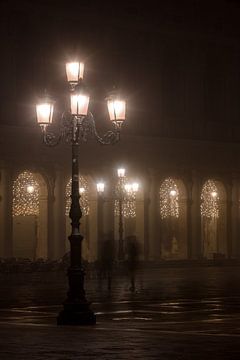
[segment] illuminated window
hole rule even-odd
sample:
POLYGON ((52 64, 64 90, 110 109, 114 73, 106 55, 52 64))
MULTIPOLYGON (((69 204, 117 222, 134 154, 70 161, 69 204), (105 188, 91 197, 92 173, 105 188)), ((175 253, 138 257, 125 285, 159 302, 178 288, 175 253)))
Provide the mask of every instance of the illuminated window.
POLYGON ((127 218, 132 218, 136 217, 136 190, 133 185, 129 183, 128 178, 124 176, 125 177, 119 177, 118 180, 117 184, 115 188, 115 203, 114 210, 115 216, 119 216, 120 208, 119 203, 120 205, 120 201, 122 201, 122 212, 124 217, 127 218))
MULTIPOLYGON (((80 205, 82 212, 83 216, 89 215, 89 192, 88 183, 85 177, 81 176, 79 176, 79 185, 80 201, 80 205)), ((71 201, 71 191, 72 179, 70 179, 66 187, 66 215, 68 216, 70 211, 71 201)))
POLYGON ((177 185, 173 179, 171 178, 166 178, 161 185, 160 190, 160 214, 162 219, 170 217, 173 217, 178 218, 179 216, 179 191, 177 185))
POLYGON ((207 180, 203 186, 201 194, 201 213, 202 217, 209 218, 218 218, 219 214, 219 195, 217 187, 214 181, 212 180, 207 180))
POLYGON ((17 216, 21 215, 25 216, 32 215, 39 215, 39 195, 40 187, 33 174, 29 171, 25 171, 20 174, 14 182, 13 187, 13 216, 17 216))

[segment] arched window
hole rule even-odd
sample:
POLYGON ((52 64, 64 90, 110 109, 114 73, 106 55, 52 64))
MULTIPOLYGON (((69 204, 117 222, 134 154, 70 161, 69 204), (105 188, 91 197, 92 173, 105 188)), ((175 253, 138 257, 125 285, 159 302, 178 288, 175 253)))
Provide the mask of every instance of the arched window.
POLYGON ((35 215, 39 215, 39 194, 40 188, 39 184, 32 173, 28 171, 24 171, 23 173, 19 174, 13 185, 13 216, 17 216, 22 215, 22 216, 35 215))
MULTIPOLYGON (((88 183, 86 178, 82 176, 79 176, 79 183, 80 201, 80 205, 82 212, 83 216, 89 215, 90 208, 89 207, 89 190, 88 183)), ((66 214, 68 217, 69 213, 71 204, 71 193, 72 179, 70 179, 66 187, 66 214)))
POLYGON ((178 218, 179 216, 179 190, 175 181, 171 178, 166 178, 161 185, 160 190, 160 214, 162 219, 164 219, 170 217, 178 218))
POLYGON ((219 217, 219 192, 217 188, 217 186, 213 180, 207 180, 204 184, 201 193, 201 216, 210 219, 219 217))

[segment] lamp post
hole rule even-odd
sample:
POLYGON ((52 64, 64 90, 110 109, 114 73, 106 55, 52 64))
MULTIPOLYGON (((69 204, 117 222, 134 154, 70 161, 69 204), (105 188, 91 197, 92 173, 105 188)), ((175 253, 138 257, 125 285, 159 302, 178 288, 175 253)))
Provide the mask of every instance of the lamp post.
POLYGON ((97 230, 98 228, 97 235, 97 256, 98 260, 102 260, 103 252, 103 247, 104 243, 103 242, 105 237, 104 234, 104 207, 105 197, 104 199, 105 184, 103 181, 96 183, 97 194, 98 192, 97 207, 97 230))
POLYGON ((47 96, 40 102, 36 105, 37 121, 41 128, 44 143, 49 146, 56 146, 62 139, 71 144, 72 150, 72 174, 71 197, 71 204, 69 216, 71 220, 71 233, 69 237, 70 245, 70 266, 68 270, 68 276, 69 288, 63 309, 59 314, 57 320, 58 325, 90 325, 96 323, 96 316, 90 308, 90 305, 86 298, 84 287, 84 271, 82 267, 82 245, 83 237, 80 233, 80 221, 82 214, 79 201, 80 197, 81 189, 79 189, 79 171, 78 164, 79 146, 81 141, 86 141, 90 138, 94 138, 100 143, 106 145, 114 144, 120 140, 120 133, 121 127, 125 119, 126 103, 116 93, 112 93, 107 100, 109 114, 113 129, 108 131, 101 137, 97 132, 93 115, 88 109, 90 99, 83 82, 84 66, 83 62, 66 63, 66 72, 70 90, 70 110, 64 112, 59 122, 59 134, 50 129, 53 119, 54 102, 47 96))
POLYGON ((123 237, 123 211, 124 191, 124 185, 125 169, 123 168, 121 168, 117 170, 118 177, 119 179, 119 190, 117 195, 118 199, 119 211, 119 230, 118 228, 119 235, 118 254, 118 260, 120 261, 124 260, 124 256, 123 237))

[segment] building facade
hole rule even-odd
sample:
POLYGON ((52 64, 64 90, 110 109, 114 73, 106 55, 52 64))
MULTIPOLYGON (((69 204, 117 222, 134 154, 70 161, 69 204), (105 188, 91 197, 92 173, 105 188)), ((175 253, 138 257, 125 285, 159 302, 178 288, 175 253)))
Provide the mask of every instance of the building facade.
MULTIPOLYGON (((126 167, 128 180, 139 181, 139 190, 130 205, 130 214, 124 214, 124 239, 126 248, 128 236, 135 235, 140 245, 142 260, 168 260, 187 259, 238 258, 240 254, 239 181, 238 158, 240 154, 239 144, 235 143, 182 140, 156 137, 134 137, 123 134, 120 143, 110 147, 91 142, 80 144, 80 187, 83 216, 81 223, 81 230, 84 236, 83 247, 83 257, 89 261, 97 261, 104 240, 110 237, 114 242, 117 252, 119 235, 119 216, 116 211, 116 201, 117 167, 122 166, 126 167), (100 179, 106 182, 106 189, 101 196, 97 193, 96 184, 100 179)), ((68 219, 71 154, 69 145, 62 145, 58 148, 49 148, 42 143, 40 130, 36 125, 29 129, 24 127, 1 127, 1 140, 0 215, 0 257, 42 258, 57 259, 63 256, 69 249, 67 237, 70 233, 70 223, 68 219)))
POLYGON ((0 62, 2 70, 2 84, 0 98, 0 256, 59 259, 68 251, 68 235, 71 229, 67 215, 69 207, 69 188, 71 157, 70 148, 63 144, 51 149, 42 145, 40 130, 35 123, 34 99, 46 88, 56 97, 59 114, 65 108, 66 82, 63 64, 73 55, 83 54, 86 61, 86 82, 90 83, 96 96, 92 110, 100 115, 96 124, 105 127, 102 102, 112 84, 121 87, 127 95, 127 121, 123 130, 121 142, 110 148, 90 142, 80 146, 80 175, 83 189, 81 203, 84 210, 81 227, 84 237, 83 256, 90 261, 98 259, 104 239, 111 237, 117 251, 119 231, 119 218, 116 208, 116 168, 125 166, 129 180, 139 181, 140 186, 135 198, 125 206, 129 206, 124 218, 124 238, 135 235, 140 245, 142 258, 146 260, 236 258, 240 256, 239 200, 240 156, 239 98, 240 94, 240 35, 239 20, 240 10, 237 2, 224 0, 208 3, 187 0, 185 4, 175 0, 159 3, 157 9, 132 0, 116 8, 114 4, 77 3, 74 7, 44 2, 34 5, 26 0, 18 4, 7 3, 2 6, 0 35, 3 50, 0 62), (96 190, 98 180, 106 180, 106 190, 101 198, 96 190))

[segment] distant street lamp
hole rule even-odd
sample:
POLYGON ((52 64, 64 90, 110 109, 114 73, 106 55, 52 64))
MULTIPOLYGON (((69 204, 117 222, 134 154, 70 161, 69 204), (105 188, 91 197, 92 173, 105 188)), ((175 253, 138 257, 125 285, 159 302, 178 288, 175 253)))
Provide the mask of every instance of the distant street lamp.
POLYGON ((96 187, 97 185, 97 191, 100 195, 101 194, 103 193, 105 188, 105 184, 102 182, 98 182, 100 183, 97 183, 96 187))
POLYGON ((106 145, 113 144, 120 140, 120 130, 125 119, 126 103, 116 93, 112 93, 107 100, 109 115, 113 126, 113 130, 109 130, 101 137, 97 132, 93 115, 88 109, 90 97, 83 82, 84 66, 83 62, 66 63, 66 72, 70 90, 70 110, 66 111, 60 119, 59 130, 59 135, 50 130, 53 119, 54 102, 47 96, 36 106, 37 120, 42 130, 43 140, 46 145, 56 146, 62 139, 71 144, 72 148, 72 174, 71 197, 71 206, 69 216, 71 220, 72 231, 69 237, 70 245, 70 265, 68 272, 69 288, 63 309, 59 314, 57 319, 58 325, 87 325, 96 323, 96 316, 91 310, 85 295, 84 284, 84 271, 82 267, 82 242, 83 238, 79 230, 82 213, 79 202, 80 196, 85 190, 84 188, 79 188, 79 180, 78 157, 79 145, 81 140, 86 141, 89 137, 94 138, 99 142, 106 145))

